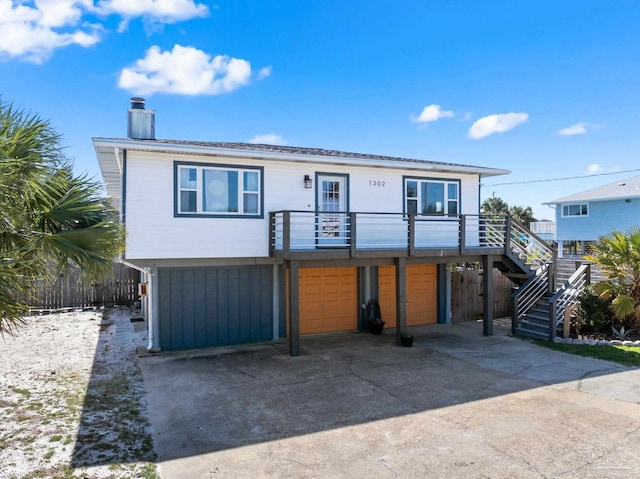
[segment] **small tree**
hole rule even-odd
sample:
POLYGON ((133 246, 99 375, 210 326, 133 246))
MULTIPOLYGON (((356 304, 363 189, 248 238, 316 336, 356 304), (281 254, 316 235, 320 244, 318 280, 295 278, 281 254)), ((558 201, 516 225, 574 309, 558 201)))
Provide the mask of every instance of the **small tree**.
POLYGON ((19 323, 28 306, 18 298, 27 296, 29 285, 34 278, 45 277, 53 271, 58 272, 70 266, 98 275, 108 269, 123 247, 123 235, 116 213, 107 200, 99 197, 100 185, 82 176, 74 176, 70 161, 63 154, 59 136, 48 122, 6 103, 0 101, 0 332, 11 332, 19 323))
POLYGON ((616 319, 622 322, 631 319, 636 323, 640 320, 640 227, 636 227, 625 233, 615 231, 605 236, 600 237, 593 245, 593 254, 584 258, 599 265, 605 273, 608 279, 595 285, 594 289, 602 298, 611 300, 611 308, 616 319))

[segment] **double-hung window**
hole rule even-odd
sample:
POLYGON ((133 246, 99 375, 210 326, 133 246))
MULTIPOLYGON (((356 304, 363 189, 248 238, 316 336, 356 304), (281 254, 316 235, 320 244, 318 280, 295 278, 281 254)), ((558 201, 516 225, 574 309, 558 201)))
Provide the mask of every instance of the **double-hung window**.
POLYGON ((582 204, 573 204, 563 205, 562 210, 562 217, 583 216, 588 216, 588 204, 584 203, 582 204))
POLYGON ((412 178, 405 178, 404 194, 405 200, 405 209, 406 213, 435 216, 451 216, 458 215, 460 210, 459 190, 460 186, 459 181, 455 180, 443 180, 412 178))
POLYGON ((262 217, 262 180, 263 168, 240 167, 221 165, 183 164, 176 163, 175 167, 176 175, 176 216, 225 216, 262 217))

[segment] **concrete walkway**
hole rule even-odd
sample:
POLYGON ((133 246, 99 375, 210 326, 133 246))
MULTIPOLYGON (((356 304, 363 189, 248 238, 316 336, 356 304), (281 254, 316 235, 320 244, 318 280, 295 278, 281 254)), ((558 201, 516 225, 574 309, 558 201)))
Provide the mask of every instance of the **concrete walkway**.
POLYGON ((301 338, 301 357, 288 357, 285 343, 140 357, 162 478, 334 477, 357 478, 489 477, 493 478, 534 477, 598 478, 640 476, 640 371, 604 361, 558 353, 506 335, 508 329, 497 325, 494 337, 483 337, 481 324, 439 325, 411 328, 415 335, 414 348, 395 347, 393 330, 379 336, 362 333, 339 334, 301 338))

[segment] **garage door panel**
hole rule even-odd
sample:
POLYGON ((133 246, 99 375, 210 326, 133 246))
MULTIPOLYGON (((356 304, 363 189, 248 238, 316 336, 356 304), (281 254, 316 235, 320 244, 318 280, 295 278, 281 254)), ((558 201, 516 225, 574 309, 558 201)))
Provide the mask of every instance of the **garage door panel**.
POLYGON ((237 267, 160 269, 158 273, 159 302, 158 315, 160 347, 165 350, 181 349, 270 340, 273 334, 273 275, 271 266, 259 266, 249 267, 239 266, 237 267))
MULTIPOLYGON (((415 265, 411 264, 406 267, 406 320, 408 326, 437 323, 437 265, 415 265)), ((379 302, 383 319, 386 327, 396 327, 396 271, 395 266, 380 266, 378 270, 378 276, 379 302)))
POLYGON ((357 329, 357 268, 305 268, 300 270, 299 286, 300 290, 300 328, 301 334, 306 334, 353 330, 357 329))

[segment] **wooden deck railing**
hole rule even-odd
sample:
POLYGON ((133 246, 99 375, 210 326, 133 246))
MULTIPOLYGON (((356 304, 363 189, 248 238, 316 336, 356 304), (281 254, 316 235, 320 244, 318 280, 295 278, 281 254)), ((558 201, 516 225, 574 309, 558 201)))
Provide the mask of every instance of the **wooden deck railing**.
POLYGON ((283 258, 401 256, 462 256, 469 255, 504 254, 508 252, 525 257, 524 262, 536 258, 543 262, 553 256, 553 250, 535 235, 508 217, 473 215, 435 216, 395 213, 286 211, 275 211, 269 214, 270 236, 270 255, 283 258))

